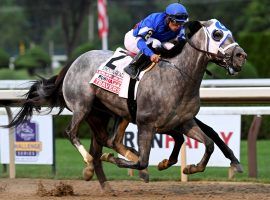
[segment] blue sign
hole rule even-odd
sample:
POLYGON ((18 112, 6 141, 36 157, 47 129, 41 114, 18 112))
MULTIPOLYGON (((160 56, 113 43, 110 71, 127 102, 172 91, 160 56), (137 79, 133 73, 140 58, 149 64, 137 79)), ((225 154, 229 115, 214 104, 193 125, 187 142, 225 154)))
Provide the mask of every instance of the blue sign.
POLYGON ((15 127, 15 136, 16 148, 19 150, 16 150, 16 156, 37 156, 38 152, 32 147, 36 146, 37 143, 38 145, 38 123, 28 121, 15 127))

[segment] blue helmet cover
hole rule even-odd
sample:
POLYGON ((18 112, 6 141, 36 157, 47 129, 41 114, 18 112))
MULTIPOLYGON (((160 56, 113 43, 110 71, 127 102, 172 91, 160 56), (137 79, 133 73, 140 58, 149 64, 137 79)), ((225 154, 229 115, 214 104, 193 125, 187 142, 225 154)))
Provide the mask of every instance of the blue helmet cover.
POLYGON ((183 22, 187 21, 188 15, 186 8, 181 4, 179 3, 171 3, 173 4, 168 5, 165 11, 165 13, 171 17, 172 19, 173 20, 174 20, 178 22, 183 22))

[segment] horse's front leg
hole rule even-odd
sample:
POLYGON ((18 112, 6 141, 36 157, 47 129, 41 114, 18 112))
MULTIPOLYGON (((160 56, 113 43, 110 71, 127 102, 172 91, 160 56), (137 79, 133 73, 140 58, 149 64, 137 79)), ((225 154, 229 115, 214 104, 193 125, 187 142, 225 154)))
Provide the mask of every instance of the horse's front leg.
POLYGON ((97 143, 96 137, 97 136, 93 135, 91 144, 90 149, 90 154, 93 155, 94 159, 93 161, 94 165, 95 172, 99 182, 103 191, 103 192, 108 193, 113 193, 113 191, 111 188, 110 184, 108 183, 102 167, 102 162, 100 159, 102 152, 102 148, 103 146, 97 143))
MULTIPOLYGON (((98 113, 91 113, 86 119, 87 122, 92 130, 92 141, 90 147, 90 154, 93 155, 94 160, 93 158, 94 169, 99 182, 103 191, 107 193, 112 193, 113 191, 108 183, 102 166, 102 162, 100 158, 102 154, 102 149, 107 140, 108 136, 106 129, 108 122, 109 122, 109 118, 105 115, 104 114, 99 116, 98 113)), ((84 178, 88 177, 87 172, 88 171, 84 171, 84 178)))
POLYGON ((194 139, 204 144, 205 146, 205 152, 202 159, 201 160, 197 165, 188 165, 188 166, 184 168, 183 173, 187 174, 191 174, 204 171, 207 164, 210 158, 210 157, 214 150, 214 145, 213 141, 204 134, 204 133, 198 126, 195 122, 196 121, 192 120, 187 122, 183 125, 184 134, 189 137, 194 139))
POLYGON ((230 159, 231 163, 230 165, 233 167, 234 167, 235 171, 241 173, 243 172, 243 168, 239 161, 235 156, 233 152, 223 141, 213 129, 196 118, 194 118, 194 119, 196 123, 200 128, 208 137, 214 141, 214 142, 219 148, 223 153, 226 158, 230 159))
POLYGON ((173 130, 169 130, 171 131, 168 131, 161 134, 166 134, 172 136, 175 142, 174 145, 173 150, 169 158, 170 159, 165 159, 158 164, 158 170, 164 170, 177 163, 179 155, 180 150, 182 145, 184 141, 184 138, 181 132, 179 131, 173 130))

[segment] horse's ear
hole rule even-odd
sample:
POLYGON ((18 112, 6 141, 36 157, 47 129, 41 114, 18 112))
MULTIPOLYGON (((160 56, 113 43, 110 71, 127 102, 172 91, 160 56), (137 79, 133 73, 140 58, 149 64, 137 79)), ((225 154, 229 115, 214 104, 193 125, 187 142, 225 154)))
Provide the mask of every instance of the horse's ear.
POLYGON ((207 27, 211 25, 212 21, 208 20, 210 21, 200 21, 200 22, 203 26, 207 27))
POLYGON ((184 24, 186 33, 186 35, 189 39, 190 38, 202 28, 202 25, 200 21, 189 21, 184 24))

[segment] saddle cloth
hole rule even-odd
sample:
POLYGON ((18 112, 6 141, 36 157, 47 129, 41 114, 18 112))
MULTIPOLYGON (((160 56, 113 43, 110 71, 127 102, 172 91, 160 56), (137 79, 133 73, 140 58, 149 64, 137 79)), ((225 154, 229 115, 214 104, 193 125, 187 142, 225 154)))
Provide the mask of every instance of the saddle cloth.
MULTIPOLYGON (((127 51, 119 47, 110 58, 100 65, 92 79, 91 79, 89 83, 93 84, 110 92, 117 94, 121 97, 124 98, 128 98, 128 91, 130 80, 130 76, 122 70, 132 61, 133 57, 129 56, 127 51)), ((134 95, 134 100, 136 99, 137 87, 138 87, 139 81, 137 81, 135 86, 134 95)), ((141 80, 142 76, 144 75, 144 71, 142 71, 139 76, 139 80, 141 80)))

